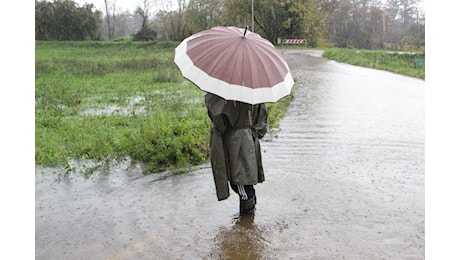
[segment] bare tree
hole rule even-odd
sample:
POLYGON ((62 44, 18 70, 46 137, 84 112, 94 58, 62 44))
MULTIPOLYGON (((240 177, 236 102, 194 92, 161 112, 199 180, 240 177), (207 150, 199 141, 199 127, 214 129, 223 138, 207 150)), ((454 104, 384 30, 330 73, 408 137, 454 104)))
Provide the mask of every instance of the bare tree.
POLYGON ((186 14, 187 26, 187 34, 193 34, 193 33, 214 27, 216 25, 220 25, 224 24, 223 18, 224 12, 224 8, 222 0, 189 0, 186 14))
POLYGON ((142 28, 144 28, 148 26, 149 18, 152 6, 153 6, 153 4, 151 0, 143 0, 142 2, 142 6, 138 6, 138 7, 136 10, 136 14, 142 17, 142 28))
POLYGON ((169 33, 168 34, 171 40, 183 40, 186 36, 186 26, 187 24, 185 19, 185 15, 187 8, 188 0, 157 0, 167 18, 167 25, 169 33))
POLYGON ((115 37, 115 30, 116 20, 117 4, 116 6, 117 1, 116 0, 112 0, 111 8, 112 14, 112 29, 111 27, 112 32, 111 33, 112 37, 115 37))
POLYGON ((116 0, 110 0, 112 1, 106 0, 104 0, 105 7, 106 13, 106 20, 108 28, 108 32, 109 40, 113 38, 115 29, 115 25, 116 9, 116 0))
POLYGON ((157 36, 157 32, 154 30, 149 18, 151 14, 151 10, 153 6, 153 4, 151 0, 143 0, 142 5, 143 6, 139 6, 136 10, 136 14, 141 17, 142 23, 141 29, 134 35, 134 40, 137 41, 152 41, 156 40, 157 36))

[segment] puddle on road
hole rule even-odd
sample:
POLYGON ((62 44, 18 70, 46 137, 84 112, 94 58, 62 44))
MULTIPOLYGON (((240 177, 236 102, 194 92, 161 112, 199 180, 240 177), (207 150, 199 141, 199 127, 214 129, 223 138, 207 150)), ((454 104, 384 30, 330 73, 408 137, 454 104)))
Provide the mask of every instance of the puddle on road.
POLYGON ((213 247, 208 259, 271 259, 274 255, 270 248, 271 238, 271 229, 258 225, 254 223, 254 214, 250 215, 242 215, 235 218, 231 226, 227 227, 221 227, 214 240, 213 247))

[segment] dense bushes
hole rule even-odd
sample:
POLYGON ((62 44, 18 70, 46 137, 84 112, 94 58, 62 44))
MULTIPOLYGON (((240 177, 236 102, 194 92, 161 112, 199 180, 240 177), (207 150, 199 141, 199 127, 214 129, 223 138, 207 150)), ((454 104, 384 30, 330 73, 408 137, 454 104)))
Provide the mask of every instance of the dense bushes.
POLYGON ((51 2, 47 1, 35 1, 35 40, 98 40, 102 39, 101 33, 102 23, 102 14, 100 11, 96 10, 93 4, 86 4, 80 7, 74 2, 69 0, 59 0, 51 2))

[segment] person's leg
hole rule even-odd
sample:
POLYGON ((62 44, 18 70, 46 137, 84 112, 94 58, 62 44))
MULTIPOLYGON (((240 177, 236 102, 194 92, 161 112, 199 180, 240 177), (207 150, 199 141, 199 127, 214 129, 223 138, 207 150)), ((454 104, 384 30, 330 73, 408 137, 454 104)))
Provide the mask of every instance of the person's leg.
POLYGON ((234 192, 238 194, 240 196, 250 198, 254 196, 255 196, 255 192, 254 185, 244 185, 244 188, 242 187, 243 185, 237 185, 230 183, 230 186, 234 192))
POLYGON ((236 185, 232 183, 230 183, 230 187, 231 187, 233 191, 239 195, 239 193, 237 185, 236 185))
POLYGON ((250 198, 255 197, 255 192, 254 185, 244 185, 244 188, 246 193, 249 199, 250 198))
POLYGON ((254 185, 245 185, 245 189, 248 196, 248 199, 245 201, 243 203, 242 209, 240 209, 240 212, 245 213, 251 213, 255 210, 256 200, 255 190, 253 186, 254 185))
POLYGON ((230 185, 233 191, 239 195, 240 199, 240 212, 243 213, 248 213, 253 211, 255 207, 256 202, 256 198, 254 186, 252 185, 237 185, 230 183, 230 185))
POLYGON ((243 196, 240 196, 240 213, 251 213, 254 211, 256 202, 255 190, 253 186, 254 185, 245 185, 240 187, 244 194, 243 196))

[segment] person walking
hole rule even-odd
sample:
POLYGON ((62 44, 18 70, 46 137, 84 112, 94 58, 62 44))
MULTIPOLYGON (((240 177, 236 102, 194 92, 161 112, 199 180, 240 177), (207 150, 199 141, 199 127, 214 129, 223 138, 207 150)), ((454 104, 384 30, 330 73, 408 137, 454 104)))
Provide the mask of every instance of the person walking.
POLYGON ((205 102, 211 122, 210 139, 210 158, 213 175, 218 201, 224 200, 229 197, 229 185, 233 191, 239 195, 240 201, 240 213, 253 213, 257 202, 254 186, 258 183, 262 183, 265 179, 261 155, 261 151, 259 139, 263 138, 267 131, 268 127, 268 111, 264 103, 253 105, 238 101, 226 100, 214 94, 208 92, 205 96, 205 102))

